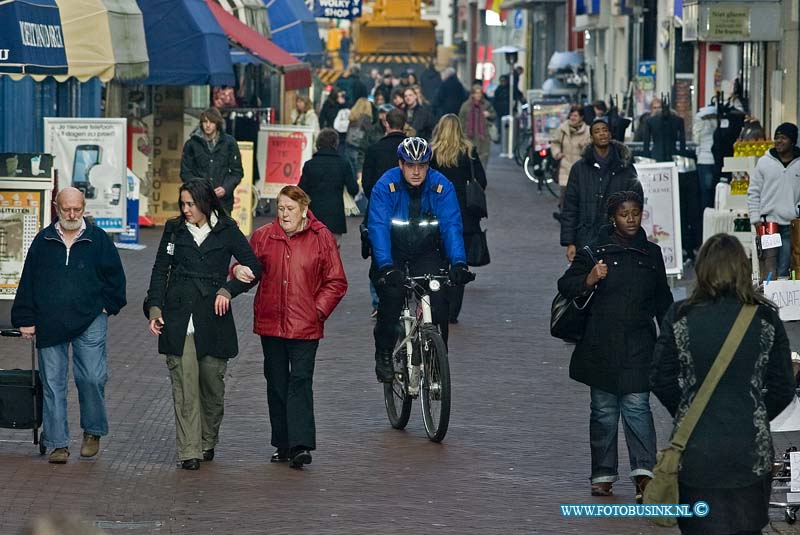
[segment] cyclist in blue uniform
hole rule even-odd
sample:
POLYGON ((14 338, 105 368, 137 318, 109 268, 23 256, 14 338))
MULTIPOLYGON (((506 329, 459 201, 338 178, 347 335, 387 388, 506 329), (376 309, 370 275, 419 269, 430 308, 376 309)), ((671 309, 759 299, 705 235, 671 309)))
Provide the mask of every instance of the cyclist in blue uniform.
MULTIPOLYGON (((376 372, 379 382, 391 382, 393 378, 392 353, 397 339, 399 318, 403 303, 404 266, 408 265, 411 276, 438 274, 441 269, 449 269, 450 282, 463 285, 474 279, 474 275, 468 270, 462 234, 462 220, 454 186, 443 174, 428 168, 432 153, 427 141, 418 137, 404 139, 397 149, 398 166, 389 170, 381 177, 372 190, 368 216, 369 225, 368 232, 372 248, 372 261, 370 276, 380 297, 377 320, 374 331, 375 343, 376 372)), ((431 292, 433 320, 439 327, 446 344, 448 334, 448 306, 444 291, 431 292)))

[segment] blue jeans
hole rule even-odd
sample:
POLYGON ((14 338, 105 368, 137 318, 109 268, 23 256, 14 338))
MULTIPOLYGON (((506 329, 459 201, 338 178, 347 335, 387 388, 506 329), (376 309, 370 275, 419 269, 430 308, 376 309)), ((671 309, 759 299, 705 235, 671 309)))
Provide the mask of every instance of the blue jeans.
POLYGON ((374 285, 370 279, 369 287, 372 303, 372 309, 377 310, 379 306, 379 298, 376 290, 374 285))
POLYGON ((656 459, 656 438, 653 420, 649 402, 649 392, 624 394, 620 396, 595 388, 591 388, 590 440, 591 454, 591 483, 618 481, 618 454, 617 450, 619 418, 621 413, 628 450, 631 470, 631 480, 640 475, 652 477, 652 472, 656 459))
POLYGON ((791 225, 779 225, 779 229, 781 237, 782 244, 778 259, 778 276, 787 277, 790 275, 791 263, 791 225))
POLYGON ((699 187, 701 195, 701 211, 708 207, 714 207, 715 191, 715 179, 714 172, 716 167, 712 164, 697 164, 697 171, 699 182, 699 187))
POLYGON ((70 438, 68 426, 67 407, 67 381, 69 362, 68 350, 71 342, 73 357, 73 375, 78 390, 80 410, 80 424, 84 432, 98 436, 108 435, 108 426, 104 398, 104 390, 107 379, 107 358, 106 349, 107 315, 101 312, 84 332, 70 342, 38 349, 40 373, 43 386, 43 418, 44 446, 51 449, 68 447, 70 438))

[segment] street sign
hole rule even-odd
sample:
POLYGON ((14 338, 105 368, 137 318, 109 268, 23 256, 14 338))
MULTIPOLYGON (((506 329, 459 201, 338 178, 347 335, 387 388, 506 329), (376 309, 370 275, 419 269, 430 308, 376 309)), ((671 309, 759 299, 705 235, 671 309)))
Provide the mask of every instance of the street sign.
POLYGON ((637 71, 639 77, 656 77, 656 61, 639 61, 637 71))
POLYGON ((514 25, 515 29, 521 29, 523 26, 524 20, 523 13, 521 9, 517 9, 514 13, 514 25))
POLYGON ((362 0, 314 0, 313 13, 316 18, 341 19, 352 19, 360 17, 362 13, 362 0))

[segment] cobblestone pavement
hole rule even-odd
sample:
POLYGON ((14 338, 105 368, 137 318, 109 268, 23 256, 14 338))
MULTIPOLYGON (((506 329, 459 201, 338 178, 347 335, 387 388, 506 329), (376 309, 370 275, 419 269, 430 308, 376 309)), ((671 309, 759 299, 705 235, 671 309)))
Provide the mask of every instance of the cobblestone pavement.
MULTIPOLYGON (((380 386, 375 382, 366 262, 360 259, 356 217, 351 219, 341 250, 350 283, 348 294, 329 322, 318 353, 315 386, 318 445, 313 464, 300 473, 272 463, 260 344, 251 331, 252 292, 233 301, 242 352, 228 367, 226 412, 216 459, 195 473, 175 469, 174 426, 167 369, 147 328, 140 309, 161 229, 142 232, 145 251, 120 251, 128 274, 128 307, 110 321, 109 344, 110 376, 107 392, 111 429, 96 460, 79 460, 80 432, 74 386, 69 397, 73 455, 64 466, 49 465, 30 442, 28 431, 0 431, 0 534, 16 534, 28 518, 48 512, 77 512, 111 533, 232 534, 389 534, 410 532, 459 534, 574 533, 639 534, 657 531, 645 521, 630 519, 564 519, 558 510, 561 503, 633 503, 635 489, 627 480, 616 484, 614 498, 600 499, 589 497, 588 389, 567 379, 570 348, 549 336, 547 327, 555 283, 565 266, 552 213, 556 203, 548 194, 540 195, 514 164, 495 158, 490 168, 489 183, 491 265, 477 270, 479 279, 467 288, 461 322, 451 330, 451 367, 454 387, 451 426, 443 445, 427 441, 416 403, 407 431, 393 431, 387 423, 380 386)), ((26 367, 27 348, 21 341, 2 340, 0 367, 26 367)), ((659 443, 663 443, 671 424, 666 412, 654 401, 659 443)), ((777 510, 773 532, 790 533, 777 510)), ((627 457, 621 444, 621 474, 627 472, 627 457)))

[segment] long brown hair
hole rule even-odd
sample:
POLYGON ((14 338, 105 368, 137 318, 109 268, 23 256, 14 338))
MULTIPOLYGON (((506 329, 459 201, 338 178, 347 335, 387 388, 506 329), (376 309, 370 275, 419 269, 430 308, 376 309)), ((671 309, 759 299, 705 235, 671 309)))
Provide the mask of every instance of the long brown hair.
POLYGON ((704 243, 698 254, 695 267, 696 279, 696 286, 692 294, 686 301, 682 307, 681 312, 693 305, 713 303, 726 296, 735 297, 741 304, 758 305, 763 304, 777 309, 776 305, 761 295, 757 293, 752 280, 751 264, 740 241, 735 237, 728 234, 721 233, 713 236, 704 243))
POLYGON ((459 118, 453 114, 447 114, 442 117, 434 128, 431 140, 431 148, 434 154, 436 161, 443 167, 450 168, 457 167, 459 158, 463 154, 467 154, 471 159, 473 156, 473 144, 464 134, 459 118))

